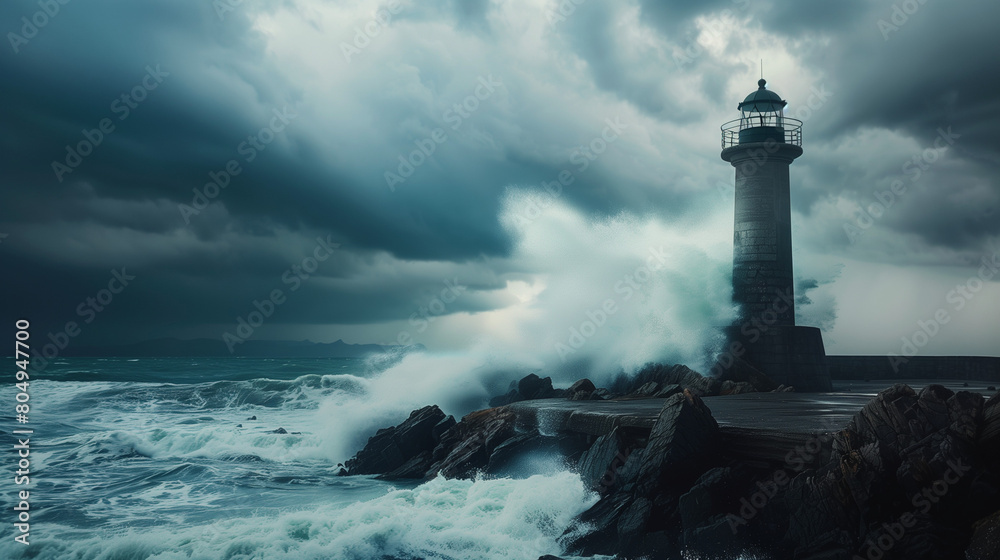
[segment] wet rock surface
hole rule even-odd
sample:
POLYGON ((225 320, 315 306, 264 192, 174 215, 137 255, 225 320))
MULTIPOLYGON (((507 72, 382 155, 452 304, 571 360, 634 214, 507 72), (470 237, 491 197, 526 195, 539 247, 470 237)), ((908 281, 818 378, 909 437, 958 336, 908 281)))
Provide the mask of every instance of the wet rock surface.
MULTIPOLYGON (((774 461, 774 452, 763 452, 759 461, 735 461, 719 448, 719 438, 708 411, 692 393, 668 400, 650 434, 635 481, 624 481, 578 519, 595 527, 592 533, 567 544, 570 552, 583 555, 608 554, 678 558, 685 548, 712 556, 760 552, 776 558, 965 558, 994 558, 1000 525, 1000 473, 993 448, 984 448, 983 433, 991 438, 998 400, 985 401, 978 393, 956 392, 932 384, 918 393, 902 384, 883 391, 852 418, 845 428, 789 446, 784 461, 774 461)), ((598 440, 583 456, 605 459, 611 454, 607 441, 598 440)), ((586 481, 592 481, 597 465, 580 465, 586 481)))
POLYGON ((496 407, 526 400, 542 399, 560 397, 566 393, 562 390, 553 389, 551 377, 540 378, 536 374, 532 373, 515 382, 511 383, 508 393, 494 398, 489 401, 490 407, 496 407))
POLYGON ((366 445, 356 456, 344 464, 350 474, 377 474, 387 478, 413 478, 412 474, 423 465, 430 466, 430 456, 428 452, 439 442, 435 439, 435 428, 448 417, 435 404, 413 411, 406 420, 397 426, 381 429, 369 439, 366 445))
MULTIPOLYGON (((1000 541, 1000 399, 931 384, 920 391, 898 384, 879 393, 849 419, 819 433, 783 435, 751 426, 721 428, 701 394, 739 393, 752 382, 706 380, 682 366, 647 368, 640 377, 601 390, 584 378, 563 394, 565 400, 599 400, 606 396, 655 399, 663 404, 651 427, 611 426, 603 435, 563 434, 548 436, 519 424, 512 407, 502 406, 472 413, 455 423, 436 407, 424 407, 394 428, 379 431, 347 466, 350 474, 369 473, 391 478, 469 477, 478 472, 501 473, 525 453, 542 449, 563 454, 575 465, 585 484, 601 496, 595 505, 580 515, 562 541, 569 556, 614 555, 619 558, 680 558, 683 550, 718 556, 760 553, 775 558, 840 559, 951 558, 996 559, 1000 541)), ((526 394, 545 394, 551 384, 532 378, 524 387, 526 394)))

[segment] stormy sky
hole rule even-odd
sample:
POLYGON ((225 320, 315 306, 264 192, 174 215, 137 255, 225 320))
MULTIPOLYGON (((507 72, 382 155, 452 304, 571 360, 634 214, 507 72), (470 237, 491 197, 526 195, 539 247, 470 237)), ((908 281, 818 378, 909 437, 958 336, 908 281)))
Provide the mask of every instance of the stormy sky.
POLYGON ((338 1, 168 0, 95 2, 9 1, 0 6, 4 44, 0 50, 0 259, 4 272, 4 321, 27 316, 39 337, 79 322, 72 344, 111 344, 168 336, 221 338, 257 309, 272 310, 253 338, 422 344, 448 352, 478 344, 533 353, 542 363, 566 362, 556 346, 610 298, 617 305, 601 337, 631 342, 598 345, 602 352, 653 358, 680 356, 704 339, 702 328, 727 321, 732 243, 733 169, 720 159, 720 124, 737 117, 736 104, 755 89, 760 72, 789 105, 785 114, 803 120, 803 155, 791 167, 793 236, 799 323, 823 327, 827 351, 834 354, 899 354, 901 343, 938 314, 944 320, 919 350, 925 354, 999 355, 1000 272, 981 263, 1000 263, 1000 76, 995 29, 1000 5, 987 1, 777 1, 547 0, 338 1), (670 262, 653 280, 634 282, 635 300, 627 302, 620 284, 659 252, 670 262))

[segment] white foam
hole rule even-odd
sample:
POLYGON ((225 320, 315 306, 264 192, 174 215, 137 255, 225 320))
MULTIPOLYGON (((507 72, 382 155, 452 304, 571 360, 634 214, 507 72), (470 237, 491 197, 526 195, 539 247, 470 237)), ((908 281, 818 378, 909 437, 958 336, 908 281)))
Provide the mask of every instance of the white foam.
MULTIPOLYGON (((277 515, 223 520, 200 526, 173 522, 170 529, 156 527, 113 532, 96 531, 89 535, 77 534, 67 539, 72 530, 46 523, 46 529, 32 540, 32 548, 38 560, 72 557, 164 560, 233 558, 374 560, 385 556, 434 560, 522 560, 562 552, 558 539, 570 525, 574 517, 596 502, 596 495, 586 490, 578 476, 568 471, 520 480, 502 479, 468 481, 439 478, 412 489, 395 489, 376 499, 341 507, 325 505, 306 510, 281 512, 277 515)), ((0 556, 11 558, 21 552, 9 538, 0 543, 0 556)))

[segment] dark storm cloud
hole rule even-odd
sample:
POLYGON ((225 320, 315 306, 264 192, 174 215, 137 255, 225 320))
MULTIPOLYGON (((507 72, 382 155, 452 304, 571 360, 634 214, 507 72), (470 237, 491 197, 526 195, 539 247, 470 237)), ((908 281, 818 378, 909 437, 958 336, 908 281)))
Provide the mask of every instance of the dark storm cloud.
MULTIPOLYGON (((507 5, 483 0, 403 3, 400 13, 348 62, 341 51, 377 12, 323 18, 306 2, 244 2, 219 16, 210 1, 68 3, 27 43, 0 53, 5 118, 0 134, 3 200, 0 210, 3 262, 19 271, 10 288, 24 295, 23 305, 54 323, 73 317, 76 303, 105 284, 112 268, 128 265, 141 276, 115 309, 95 323, 95 330, 153 323, 169 329, 228 322, 281 282, 281 272, 309 253, 316 237, 330 235, 343 248, 282 311, 281 322, 346 324, 406 319, 444 280, 457 274, 471 289, 448 312, 479 312, 503 305, 503 278, 473 263, 478 256, 507 256, 513 242, 496 217, 510 185, 536 187, 570 168, 573 150, 598 138, 606 118, 624 117, 630 129, 562 195, 564 201, 595 217, 626 211, 669 218, 719 203, 709 176, 725 177, 715 151, 694 154, 687 142, 717 141, 717 115, 732 115, 731 79, 758 58, 755 32, 774 40, 834 94, 806 124, 812 158, 797 163, 796 211, 820 215, 824 201, 839 197, 866 204, 901 171, 907 154, 887 163, 870 154, 825 157, 866 127, 880 127, 930 146, 939 127, 952 127, 962 138, 876 226, 884 233, 915 236, 957 252, 973 250, 997 232, 997 82, 991 26, 1000 8, 984 1, 959 10, 944 2, 927 2, 885 40, 877 20, 891 18, 891 4, 854 1, 783 4, 754 0, 701 2, 582 2, 562 21, 536 20, 516 29, 500 19, 507 5), (699 18, 716 18, 727 11, 741 27, 721 54, 703 47, 681 65, 675 55, 696 45, 699 18), (449 138, 393 192, 383 175, 440 127, 449 138), (108 117, 116 128, 72 171, 57 179, 51 162, 65 162, 67 150, 108 117), (179 209, 232 159, 243 169, 207 208, 186 217, 179 209), (250 162, 239 147, 285 109, 296 117, 250 162), (301 60, 275 58, 281 42, 267 30, 306 19, 301 60), (165 76, 123 120, 113 104, 144 81, 151 70, 165 76), (488 75, 503 83, 456 127, 449 120, 488 75)), ((1 31, 19 31, 21 18, 39 9, 28 1, 0 5, 1 31)), ((850 247, 838 220, 829 217, 826 243, 837 251, 850 247)))

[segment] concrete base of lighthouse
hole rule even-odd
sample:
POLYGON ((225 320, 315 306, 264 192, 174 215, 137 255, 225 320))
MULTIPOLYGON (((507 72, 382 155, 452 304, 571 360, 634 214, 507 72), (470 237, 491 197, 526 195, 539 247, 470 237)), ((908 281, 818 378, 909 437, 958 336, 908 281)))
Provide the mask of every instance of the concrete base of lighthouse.
POLYGON ((731 349, 735 343, 742 353, 739 357, 778 384, 790 385, 800 392, 828 392, 833 390, 821 332, 818 328, 812 327, 772 325, 765 328, 743 328, 736 326, 725 329, 725 333, 728 340, 727 347, 731 349))

